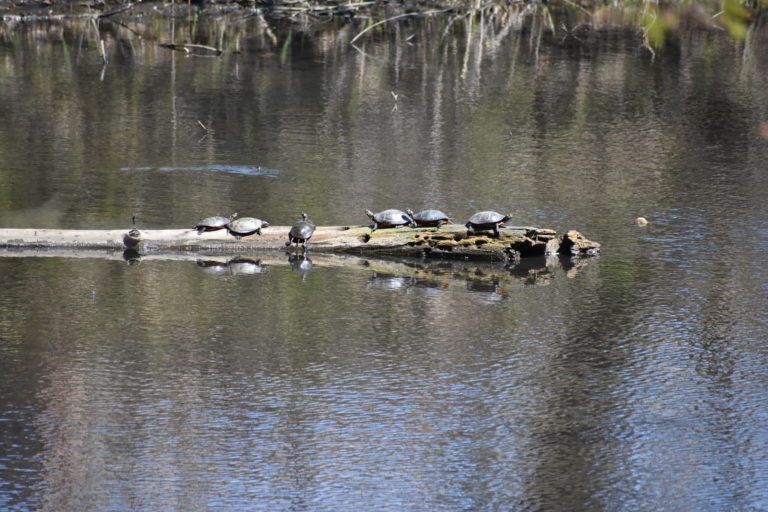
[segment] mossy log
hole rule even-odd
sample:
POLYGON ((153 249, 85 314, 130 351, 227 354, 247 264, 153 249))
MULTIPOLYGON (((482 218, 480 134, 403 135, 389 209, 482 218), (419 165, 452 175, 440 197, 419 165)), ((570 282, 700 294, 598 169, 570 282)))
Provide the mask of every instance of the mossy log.
MULTIPOLYGON (((452 224, 436 228, 411 228, 407 227, 373 230, 366 226, 338 226, 318 227, 309 244, 310 252, 362 254, 367 255, 390 255, 433 258, 496 261, 507 261, 525 257, 549 254, 590 255, 599 251, 599 244, 589 241, 574 230, 559 238, 555 230, 531 227, 503 227, 498 237, 483 232, 468 236, 466 228, 462 225, 452 224)), ((202 253, 244 254, 250 251, 274 249, 301 251, 301 248, 286 248, 290 226, 272 226, 262 230, 262 235, 254 234, 238 238, 224 230, 199 233, 194 229, 145 230, 71 230, 49 229, 0 229, 0 248, 93 249, 132 250, 142 255, 166 251, 192 251, 202 253)))

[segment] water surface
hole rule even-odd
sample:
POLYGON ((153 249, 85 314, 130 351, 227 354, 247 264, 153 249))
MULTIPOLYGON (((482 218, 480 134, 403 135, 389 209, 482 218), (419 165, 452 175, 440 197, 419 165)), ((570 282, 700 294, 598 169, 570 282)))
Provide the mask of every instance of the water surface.
POLYGON ((650 60, 632 37, 610 36, 582 47, 514 32, 485 39, 378 38, 365 43, 364 54, 330 40, 297 39, 282 54, 258 37, 246 40, 244 53, 203 60, 169 52, 116 27, 108 39, 109 65, 103 67, 87 25, 50 42, 22 29, 0 45, 0 227, 124 228, 135 214, 143 228, 189 227, 204 216, 237 212, 288 225, 305 209, 319 225, 365 223, 364 209, 438 207, 461 220, 480 208, 512 212, 515 224, 579 230, 605 247, 602 255, 585 261, 525 261, 514 267, 312 257, 312 266, 283 254, 245 255, 234 265, 148 257, 129 265, 118 255, 23 256, 3 252, 0 264, 0 507, 6 510, 451 510, 767 510, 768 480, 766 312, 768 308, 766 177, 768 142, 759 135, 768 117, 768 53, 705 33, 650 60), (651 222, 643 229, 632 222, 641 214, 651 222))

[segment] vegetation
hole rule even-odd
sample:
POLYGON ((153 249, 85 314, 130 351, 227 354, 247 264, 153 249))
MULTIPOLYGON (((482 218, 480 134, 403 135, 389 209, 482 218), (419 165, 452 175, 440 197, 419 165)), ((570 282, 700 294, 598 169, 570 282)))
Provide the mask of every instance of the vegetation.
MULTIPOLYGON (((357 27, 353 43, 365 35, 383 31, 409 18, 439 16, 449 21, 445 34, 468 27, 469 31, 485 23, 508 28, 510 20, 514 20, 513 29, 543 31, 551 36, 565 40, 583 37, 587 32, 622 29, 637 30, 648 50, 653 54, 668 41, 691 29, 726 31, 735 41, 744 41, 753 25, 763 22, 768 0, 686 0, 653 2, 636 0, 488 0, 402 0, 395 2, 387 0, 193 0, 118 2, 73 2, 69 0, 51 0, 33 1, 23 0, 19 2, 0 1, 0 20, 7 22, 22 21, 26 22, 68 18, 116 19, 119 24, 128 21, 147 21, 158 15, 182 19, 218 16, 229 18, 233 22, 253 16, 269 21, 263 26, 269 37, 276 38, 275 30, 281 31, 280 20, 289 21, 289 25, 297 24, 312 31, 331 32, 349 24, 357 27)), ((188 51, 195 49, 179 47, 173 49, 188 51)))

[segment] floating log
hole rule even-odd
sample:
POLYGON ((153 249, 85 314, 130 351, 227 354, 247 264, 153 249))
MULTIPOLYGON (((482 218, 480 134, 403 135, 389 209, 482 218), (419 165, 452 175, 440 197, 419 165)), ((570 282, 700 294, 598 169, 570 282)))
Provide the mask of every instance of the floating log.
MULTIPOLYGON (((541 256, 546 254, 589 255, 598 253, 600 244, 588 240, 576 231, 571 231, 559 238, 555 230, 532 227, 502 227, 498 237, 482 232, 469 236, 464 225, 451 224, 436 228, 400 228, 380 229, 373 232, 366 226, 336 226, 318 227, 309 244, 310 252, 338 253, 495 261, 508 261, 531 256, 541 256)), ((286 248, 290 226, 272 226, 262 230, 262 235, 254 234, 238 238, 224 230, 199 233, 196 229, 139 230, 0 229, 0 248, 92 249, 131 250, 141 254, 148 254, 166 251, 192 251, 200 253, 243 254, 251 251, 277 249, 295 251, 301 248, 286 248)))

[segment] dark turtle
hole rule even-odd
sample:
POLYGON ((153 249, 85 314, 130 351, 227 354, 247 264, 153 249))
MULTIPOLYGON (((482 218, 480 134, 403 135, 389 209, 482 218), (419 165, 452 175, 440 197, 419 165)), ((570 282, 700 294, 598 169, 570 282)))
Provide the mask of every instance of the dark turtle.
POLYGON ((370 210, 366 210, 366 215, 373 220, 374 224, 371 228, 372 232, 379 228, 398 227, 405 225, 410 225, 415 228, 413 220, 405 212, 395 209, 388 209, 381 212, 374 214, 370 210))
POLYGON ((468 237, 469 236, 473 235, 475 231, 482 230, 492 230, 497 238, 499 235, 499 226, 507 221, 512 217, 509 215, 503 215, 494 211, 482 211, 472 215, 466 224, 468 237))
POLYGON ((141 240, 141 232, 137 229, 133 228, 124 235, 123 240, 125 246, 130 249, 135 249, 141 240))
POLYGON ((229 223, 227 227, 230 233, 234 235, 238 239, 244 236, 247 236, 254 233, 261 235, 261 229, 269 226, 268 222, 263 220, 251 217, 242 217, 229 223))
POLYGON ((219 230, 225 228, 234 220, 238 213, 234 213, 229 218, 221 216, 214 216, 208 217, 198 222, 195 228, 199 234, 206 231, 210 231, 219 230))
POLYGON ((300 242, 305 249, 316 228, 315 224, 309 219, 306 212, 302 212, 302 219, 293 224, 288 235, 289 241, 284 245, 289 246, 294 242, 297 246, 300 242))
POLYGON ((418 227, 437 227, 437 228, 446 223, 450 223, 454 220, 441 211, 433 209, 424 210, 415 214, 409 208, 405 211, 413 220, 418 227))

